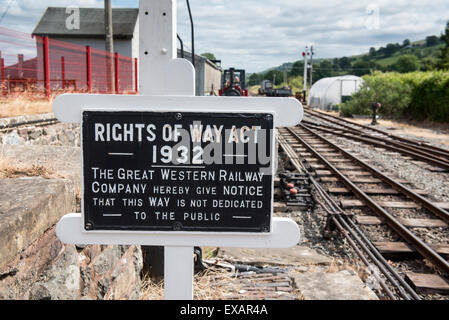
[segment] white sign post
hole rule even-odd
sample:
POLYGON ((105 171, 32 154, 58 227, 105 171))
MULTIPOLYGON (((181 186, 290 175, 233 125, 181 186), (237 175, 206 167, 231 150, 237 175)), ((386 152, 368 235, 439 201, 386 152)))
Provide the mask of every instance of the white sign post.
MULTIPOLYGON (((274 115, 274 127, 294 126, 303 119, 303 106, 295 99, 281 98, 195 97, 195 72, 191 63, 183 59, 177 59, 176 34, 176 0, 155 0, 151 1, 140 1, 140 96, 107 95, 87 95, 79 94, 58 96, 54 104, 54 114, 60 121, 70 123, 82 123, 84 111, 97 111, 114 113, 126 111, 139 112, 181 112, 216 113, 266 113, 274 115)), ((90 245, 95 244, 165 246, 164 276, 165 280, 165 300, 193 300, 193 277, 194 271, 193 248, 206 246, 260 248, 286 248, 295 246, 300 238, 298 225, 292 220, 283 218, 272 218, 271 233, 196 232, 177 231, 167 232, 141 231, 86 231, 83 213, 72 213, 63 217, 57 225, 56 234, 63 243, 90 245)), ((83 196, 85 186, 83 182, 83 196)))

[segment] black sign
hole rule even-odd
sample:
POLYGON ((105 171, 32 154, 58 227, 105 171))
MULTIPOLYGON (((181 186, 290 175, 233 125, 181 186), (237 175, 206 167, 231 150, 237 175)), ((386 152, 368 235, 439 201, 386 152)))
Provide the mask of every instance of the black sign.
POLYGON ((273 116, 268 114, 165 113, 155 112, 83 112, 84 206, 85 230, 92 230, 240 232, 270 232, 272 203, 272 152, 273 116))

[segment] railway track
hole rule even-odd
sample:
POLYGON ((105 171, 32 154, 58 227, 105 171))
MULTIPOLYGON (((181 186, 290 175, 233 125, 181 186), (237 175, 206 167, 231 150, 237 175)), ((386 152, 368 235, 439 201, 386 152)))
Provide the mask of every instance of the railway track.
POLYGON ((372 262, 377 266, 384 276, 379 282, 389 298, 420 299, 416 291, 449 294, 449 284, 446 277, 449 273, 449 235, 447 234, 449 222, 449 203, 436 203, 430 200, 423 190, 413 190, 406 181, 401 181, 387 176, 364 161, 344 150, 327 139, 311 124, 292 128, 283 128, 279 130, 279 140, 280 146, 298 172, 309 172, 317 195, 317 202, 324 208, 328 215, 326 233, 339 231, 347 240, 366 265, 372 262), (438 242, 429 242, 429 234, 434 234, 438 242), (394 260, 393 267, 387 259, 394 260))
POLYGON ((325 133, 331 133, 336 136, 390 150, 412 158, 419 161, 423 161, 428 163, 435 167, 441 168, 441 171, 449 171, 449 150, 447 150, 418 141, 408 139, 385 132, 374 127, 366 126, 351 122, 347 120, 327 114, 309 109, 305 109, 307 119, 303 121, 304 125, 312 129, 325 133))
POLYGON ((55 118, 50 118, 46 119, 41 119, 37 120, 25 121, 21 122, 4 124, 0 124, 0 133, 6 133, 19 128, 21 127, 30 126, 37 126, 35 127, 47 126, 59 123, 59 121, 55 118))

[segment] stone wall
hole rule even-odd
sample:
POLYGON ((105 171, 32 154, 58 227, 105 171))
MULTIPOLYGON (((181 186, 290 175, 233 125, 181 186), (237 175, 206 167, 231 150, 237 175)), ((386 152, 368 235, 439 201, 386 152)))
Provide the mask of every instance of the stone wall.
POLYGON ((54 227, 41 236, 37 241, 27 248, 0 272, 0 300, 95 300, 99 299, 104 300, 138 299, 141 285, 140 275, 142 268, 142 253, 139 246, 97 246, 78 247, 71 245, 64 245, 57 239, 54 227))
POLYGON ((79 144, 79 126, 59 124, 39 128, 37 130, 20 128, 0 135, 3 143, 1 156, 22 163, 38 164, 55 170, 54 178, 46 179, 39 177, 19 177, 12 179, 0 179, 0 300, 8 299, 31 300, 49 299, 58 300, 93 299, 139 299, 143 261, 141 248, 134 246, 85 246, 63 245, 55 235, 55 225, 64 214, 79 211, 80 205, 76 190, 80 189, 81 158, 79 144), (8 143, 15 139, 15 143, 8 143))
POLYGON ((47 121, 54 119, 55 119, 54 115, 51 113, 47 114, 28 115, 16 116, 18 117, 2 118, 0 120, 0 130, 2 130, 8 127, 16 125, 16 126, 25 123, 40 121, 44 120, 47 121))
POLYGON ((34 122, 42 120, 50 120, 55 118, 52 114, 43 114, 45 115, 31 116, 23 116, 14 118, 0 119, 0 131, 3 127, 3 132, 0 136, 0 143, 6 145, 48 145, 57 146, 80 147, 80 126, 77 124, 67 124, 59 123, 47 125, 43 125, 34 122), (18 124, 25 124, 16 128, 9 129, 5 129, 6 126, 11 125, 16 125, 18 124))

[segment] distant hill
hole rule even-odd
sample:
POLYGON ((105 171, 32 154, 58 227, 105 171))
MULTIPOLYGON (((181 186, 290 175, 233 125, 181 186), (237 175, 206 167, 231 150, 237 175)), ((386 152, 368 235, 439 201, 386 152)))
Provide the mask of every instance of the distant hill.
MULTIPOLYGON (((370 55, 370 53, 348 56, 352 64, 361 61, 366 61, 368 60, 377 62, 380 66, 387 67, 394 64, 401 55, 414 55, 421 60, 426 58, 435 61, 437 60, 441 50, 445 45, 435 36, 431 36, 426 39, 412 42, 408 45, 396 43, 397 44, 389 44, 385 47, 376 48, 376 55, 370 55)), ((282 71, 285 69, 290 70, 295 62, 288 62, 278 66, 274 67, 258 72, 263 74, 273 70, 282 71)), ((314 65, 318 64, 324 60, 328 60, 332 61, 336 59, 341 59, 345 57, 335 58, 326 58, 314 59, 314 65)))
MULTIPOLYGON (((292 69, 294 62, 288 62, 279 66, 270 68, 260 72, 258 72, 264 74, 270 71, 274 71, 272 70, 278 71, 282 71, 285 69, 287 69, 289 71, 292 69)), ((322 59, 314 59, 314 64, 317 63, 321 62, 322 60, 326 60, 321 58, 322 59)))
MULTIPOLYGON (((418 70, 425 71, 431 70, 434 68, 444 44, 438 36, 429 36, 425 39, 412 42, 408 39, 404 40, 402 44, 396 43, 390 43, 383 47, 377 48, 371 47, 367 53, 358 55, 337 58, 319 59, 314 59, 313 63, 314 75, 314 82, 325 77, 353 74, 359 76, 367 74, 374 70, 385 71, 409 72, 418 70)), ((303 61, 302 59, 295 62, 288 62, 276 67, 273 67, 258 73, 251 75, 252 84, 257 84, 264 76, 267 72, 278 72, 287 69, 290 77, 296 77, 302 75, 303 61), (295 71, 291 68, 295 65, 295 71)))
POLYGON ((292 68, 293 64, 292 62, 288 62, 279 66, 270 68, 260 72, 258 73, 262 73, 264 74, 270 71, 274 70, 279 71, 283 71, 285 69, 290 70, 292 68))
POLYGON ((421 62, 423 61, 427 63, 430 62, 434 62, 434 63, 438 60, 441 50, 445 46, 440 40, 436 43, 432 43, 429 45, 426 44, 426 40, 422 40, 414 42, 407 46, 402 46, 395 51, 390 55, 382 52, 373 56, 368 53, 362 55, 349 57, 354 60, 353 63, 360 61, 374 61, 380 65, 381 67, 388 68, 393 66, 401 56, 408 55, 412 55, 417 57, 421 62))

